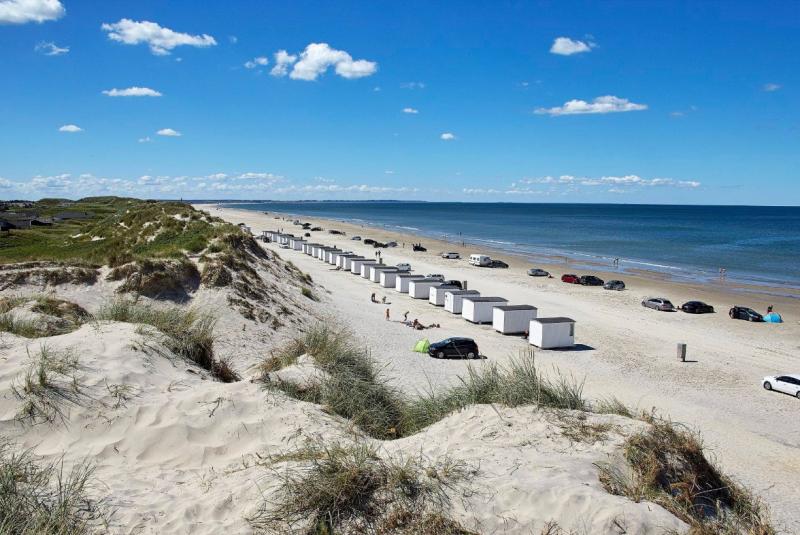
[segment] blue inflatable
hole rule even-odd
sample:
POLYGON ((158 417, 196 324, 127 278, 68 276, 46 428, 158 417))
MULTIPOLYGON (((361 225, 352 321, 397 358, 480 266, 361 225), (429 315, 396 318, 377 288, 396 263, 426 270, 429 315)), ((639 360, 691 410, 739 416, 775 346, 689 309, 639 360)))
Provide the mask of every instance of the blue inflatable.
POLYGON ((764 322, 775 323, 781 323, 783 322, 782 318, 779 314, 775 312, 771 312, 763 316, 763 318, 764 322))

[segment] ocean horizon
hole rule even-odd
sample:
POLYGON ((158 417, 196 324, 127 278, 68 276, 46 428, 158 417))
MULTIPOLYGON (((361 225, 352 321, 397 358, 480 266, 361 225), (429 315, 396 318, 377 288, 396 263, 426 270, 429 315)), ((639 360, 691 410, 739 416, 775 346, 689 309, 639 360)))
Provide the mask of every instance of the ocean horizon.
POLYGON ((741 283, 796 288, 800 285, 800 206, 752 206, 547 203, 472 203, 386 200, 382 201, 288 201, 224 202, 225 206, 250 210, 276 212, 329 219, 411 233, 438 239, 489 247, 535 260, 537 256, 564 256, 588 266, 608 265, 618 257, 621 271, 642 270, 658 272, 680 280, 710 281, 719 279, 720 267, 725 270, 727 280, 741 283))

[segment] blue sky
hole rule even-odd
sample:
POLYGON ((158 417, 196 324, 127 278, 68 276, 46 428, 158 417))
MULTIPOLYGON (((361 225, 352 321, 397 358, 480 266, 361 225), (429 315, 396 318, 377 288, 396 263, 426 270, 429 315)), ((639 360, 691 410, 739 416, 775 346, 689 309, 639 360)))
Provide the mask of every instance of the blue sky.
POLYGON ((102 193, 159 198, 298 199, 406 199, 547 202, 590 202, 796 205, 800 199, 800 108, 797 101, 800 82, 800 11, 796 2, 561 2, 261 2, 0 0, 0 198, 77 197, 102 193))

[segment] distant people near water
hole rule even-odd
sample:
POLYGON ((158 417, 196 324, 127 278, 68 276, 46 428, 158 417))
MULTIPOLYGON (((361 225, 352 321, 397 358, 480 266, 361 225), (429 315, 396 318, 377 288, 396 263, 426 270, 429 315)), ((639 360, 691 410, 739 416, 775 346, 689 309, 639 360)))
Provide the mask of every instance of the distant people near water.
POLYGON ((773 305, 769 305, 767 308, 767 314, 769 314, 773 312, 773 305))
POLYGON ((719 278, 721 282, 724 282, 726 279, 727 272, 726 268, 722 267, 720 267, 719 270, 719 278))
POLYGON ((613 262, 613 266, 616 268, 619 268, 619 258, 614 258, 613 262))

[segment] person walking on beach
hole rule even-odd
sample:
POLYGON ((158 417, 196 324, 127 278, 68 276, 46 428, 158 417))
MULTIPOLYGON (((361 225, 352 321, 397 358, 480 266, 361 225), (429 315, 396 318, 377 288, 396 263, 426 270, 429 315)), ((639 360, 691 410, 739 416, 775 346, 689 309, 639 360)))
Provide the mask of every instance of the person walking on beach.
POLYGON ((371 302, 376 303, 377 303, 376 295, 377 294, 373 293, 371 295, 371 302))
POLYGON ((385 319, 388 321, 390 321, 390 308, 387 307, 385 311, 385 319))
POLYGON ((406 323, 408 322, 407 317, 409 313, 409 311, 406 311, 403 315, 403 322, 406 323))

